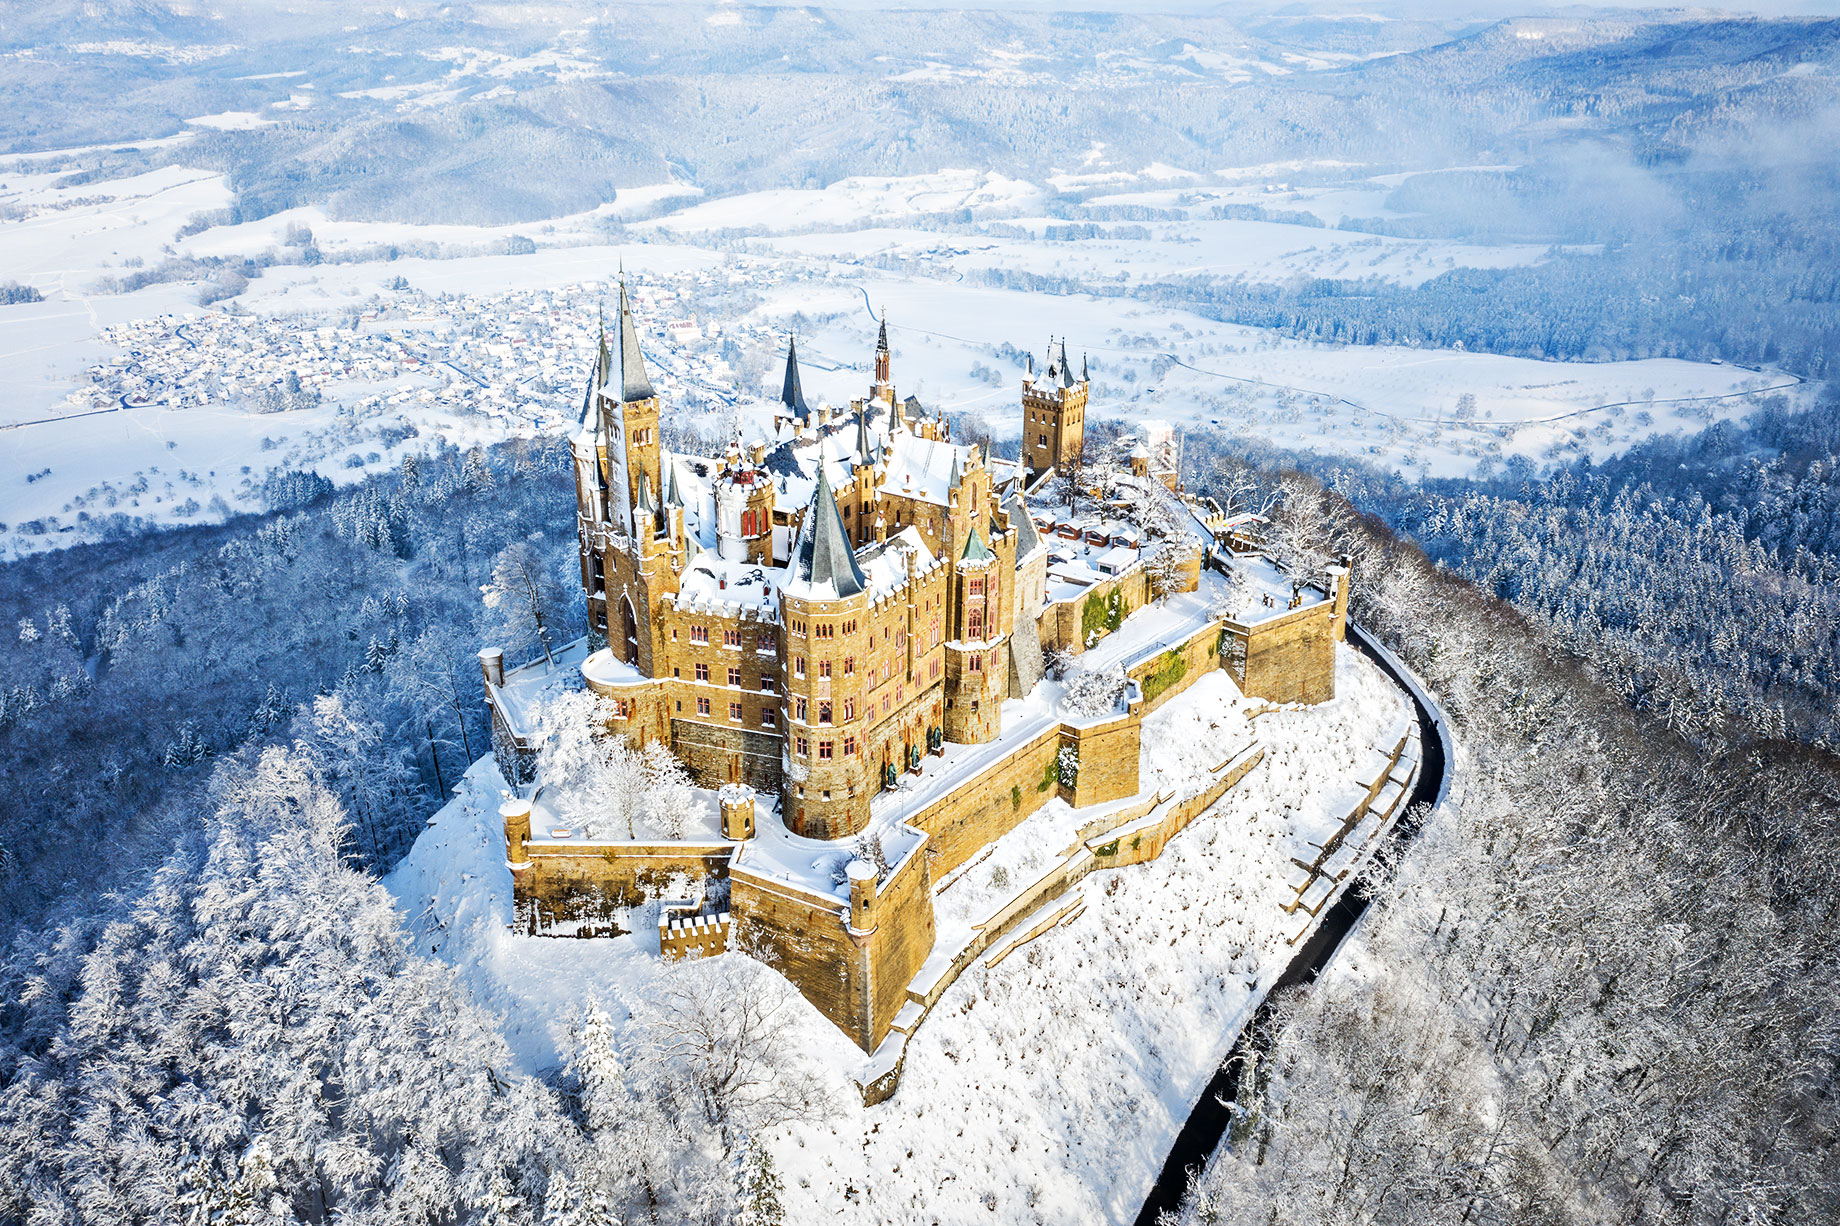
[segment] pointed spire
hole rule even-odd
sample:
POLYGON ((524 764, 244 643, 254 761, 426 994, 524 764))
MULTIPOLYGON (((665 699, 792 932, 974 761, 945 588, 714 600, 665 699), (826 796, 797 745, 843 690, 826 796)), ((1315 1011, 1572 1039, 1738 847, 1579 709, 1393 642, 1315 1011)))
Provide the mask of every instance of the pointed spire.
POLYGON ((1016 561, 1019 563, 1041 545, 1040 535, 1027 511, 1025 503, 1019 496, 1013 496, 1004 506, 1010 515, 1010 521, 1017 531, 1016 561))
POLYGON ((889 348, 886 323, 886 314, 885 307, 881 314, 877 348, 879 352, 887 352, 889 348))
POLYGON ((789 334, 788 341, 788 355, 781 396, 782 403, 792 411, 794 417, 802 421, 809 417, 809 409, 803 396, 797 363, 795 339, 789 334))
POLYGON ((955 491, 960 487, 962 479, 961 468, 958 454, 955 448, 952 457, 952 462, 948 480, 948 492, 955 491))
POLYGON ((685 503, 679 488, 676 463, 672 462, 670 466, 670 477, 666 493, 665 504, 667 508, 674 507, 683 507, 685 503))
POLYGON ((868 424, 868 413, 866 405, 859 408, 857 416, 856 453, 859 464, 868 465, 873 463, 876 454, 868 424))
POLYGON ((1081 382, 1089 382, 1088 367, 1088 360, 1087 356, 1083 351, 1082 358, 1081 382))
POLYGON ((855 559, 834 494, 829 483, 824 462, 820 459, 813 497, 793 551, 792 568, 796 579, 817 590, 810 593, 813 598, 840 598, 856 595, 867 589, 867 582, 855 559))
POLYGON ((1026 362, 1025 381, 1032 383, 1035 377, 1035 370, 1032 352, 1026 355, 1026 362))
POLYGON ((961 556, 962 561, 973 563, 988 561, 994 556, 984 543, 977 529, 973 526, 961 556))
POLYGON ((587 427, 592 426, 599 430, 600 416, 595 404, 595 392, 605 384, 611 361, 607 342, 604 313, 604 309, 600 313, 600 323, 596 357, 591 369, 585 396, 580 425, 587 427))
MULTIPOLYGON (((622 404, 655 398, 656 394, 647 374, 636 331, 625 282, 622 277, 620 288, 620 312, 619 397, 622 404)), ((608 369, 606 386, 613 388, 612 370, 608 369)))

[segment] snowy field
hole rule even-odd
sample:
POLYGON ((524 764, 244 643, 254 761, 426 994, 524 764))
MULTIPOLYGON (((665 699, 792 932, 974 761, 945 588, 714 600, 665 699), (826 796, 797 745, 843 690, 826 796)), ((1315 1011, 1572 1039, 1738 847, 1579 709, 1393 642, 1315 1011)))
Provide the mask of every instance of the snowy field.
MULTIPOLYGON (((630 277, 673 422, 708 439, 765 428, 789 330, 798 332, 807 392, 844 406, 866 386, 877 312, 888 312, 897 388, 1000 439, 1017 437, 1023 354, 1057 335, 1091 363, 1096 417, 1151 418, 1359 457, 1416 476, 1487 472, 1519 455, 1537 466, 1586 454, 1601 459, 1654 432, 1687 430, 1748 412, 1765 389, 1807 397, 1790 376, 1682 361, 1560 363, 1438 350, 1310 344, 1111 294, 1118 288, 1192 276, 1377 276, 1408 285, 1457 266, 1498 267, 1544 259, 1544 250, 1399 239, 1282 221, 1220 218, 1218 209, 1256 204, 1270 217, 1374 215, 1404 175, 1363 176, 1359 168, 1292 164, 1199 171, 1160 165, 1125 170, 1095 149, 1092 165, 1040 183, 968 170, 707 198, 673 182, 631 187, 596 209, 531 225, 474 226, 355 221, 300 207, 234 226, 201 223, 233 199, 222 175, 174 165, 113 180, 66 181, 44 154, 0 163, 0 280, 35 289, 44 301, 0 306, 0 557, 92 539, 109 523, 200 522, 255 508, 270 470, 302 467, 344 483, 398 462, 403 452, 562 428, 595 344, 596 320, 622 267, 630 277), (1106 294, 1048 295, 995 287, 992 275, 1027 272, 1105 286, 1106 294), (1098 223, 1094 236, 1066 238, 1078 212, 1136 205, 1187 219, 1098 223), (261 412, 265 391, 306 385, 287 413, 261 412), (419 329, 452 352, 390 343, 419 329), (1072 220, 1043 216, 1043 202, 1072 199, 1072 220), (332 336, 306 352, 300 336, 332 336)), ((231 112, 197 118, 187 132, 244 128, 273 117, 231 112)))
MULTIPOLYGON (((1196 777, 1256 736, 1266 750, 1265 761, 1149 864, 1095 873, 1079 885, 1086 909, 991 967, 976 962, 945 994, 909 1045, 900 1090, 880 1107, 862 1109, 849 1079, 862 1075, 861 1054, 811 1007, 797 1002, 798 1041, 830 1088, 825 1119, 792 1126, 772 1139, 792 1221, 1065 1223, 1131 1221, 1176 1132, 1246 1016, 1284 963, 1303 917, 1284 913, 1291 856, 1305 857, 1363 793, 1356 779, 1408 725, 1409 705, 1370 663, 1344 649, 1337 658, 1337 699, 1313 708, 1285 708, 1248 721, 1249 704, 1222 672, 1208 676, 1145 721, 1143 778, 1162 788, 1196 777)), ((511 935, 511 881, 497 814, 500 782, 488 758, 479 762, 386 883, 429 950, 452 963, 482 1003, 500 1017, 518 1061, 529 1071, 555 1066, 570 1017, 592 996, 621 1017, 655 977, 676 972, 656 959, 657 935, 644 921, 630 937, 584 941, 511 935)), ((937 902, 942 931, 1021 885, 1065 850, 1076 816, 1056 801, 1026 821, 950 884, 937 902)))

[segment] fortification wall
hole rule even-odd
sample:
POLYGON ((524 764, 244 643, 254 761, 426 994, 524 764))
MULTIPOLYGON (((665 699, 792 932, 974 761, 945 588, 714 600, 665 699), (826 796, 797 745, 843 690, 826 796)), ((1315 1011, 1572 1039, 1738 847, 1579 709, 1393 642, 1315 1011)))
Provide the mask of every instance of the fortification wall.
POLYGON ((724 875, 732 843, 606 843, 600 844, 528 842, 521 848, 526 859, 520 863, 512 850, 514 929, 532 935, 612 936, 628 930, 621 922, 622 912, 667 894, 677 896, 685 879, 700 880, 724 875))
POLYGON ((1227 621, 1226 665, 1245 695, 1275 702, 1315 704, 1334 697, 1335 610, 1331 602, 1321 602, 1250 627, 1227 621))
POLYGON ((914 850, 879 886, 872 910, 875 926, 864 933, 848 927, 848 904, 751 873, 744 863, 732 866, 730 878, 730 940, 762 951, 819 1011, 870 1053, 887 1034, 906 999, 906 987, 930 953, 935 937, 931 882, 924 845, 914 850))
POLYGON ((1044 653, 1064 648, 1076 654, 1086 651, 1088 632, 1096 635, 1094 641, 1115 629, 1117 624, 1151 600, 1148 574, 1140 563, 1118 576, 1091 584, 1072 598, 1048 603, 1037 620, 1037 634, 1044 653), (1110 605, 1114 592, 1118 598, 1117 606, 1110 605))

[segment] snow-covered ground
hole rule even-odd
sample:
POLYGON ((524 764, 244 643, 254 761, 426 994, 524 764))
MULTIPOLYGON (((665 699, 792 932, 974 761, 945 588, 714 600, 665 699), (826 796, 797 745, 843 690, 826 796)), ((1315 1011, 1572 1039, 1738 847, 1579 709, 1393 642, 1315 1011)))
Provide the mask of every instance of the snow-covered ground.
MULTIPOLYGON (((986 274, 1035 273, 1111 287, 1196 275, 1379 277, 1409 284, 1457 266, 1495 267, 1547 258, 1543 249, 1401 239, 1295 223, 1285 217, 1380 216, 1403 174, 1364 176, 1361 167, 1292 163, 1215 170, 1123 164, 1122 155, 1096 146, 1087 165, 1039 182, 964 169, 705 199, 683 183, 633 184, 596 209, 531 225, 467 226, 342 220, 308 206, 235 225, 195 226, 233 201, 223 175, 181 166, 72 182, 43 155, 0 161, 0 279, 35 288, 46 300, 0 308, 0 557, 92 538, 109 515, 195 522, 254 507, 271 468, 308 468, 344 482, 398 461, 402 452, 558 429, 593 353, 596 315, 622 267, 631 278, 673 420, 710 436, 765 430, 788 330, 798 331, 807 393, 843 405, 866 389, 877 311, 888 313, 897 388, 1002 439, 1018 435, 1021 356, 1054 334, 1091 361, 1095 417, 1147 418, 1343 453, 1419 476, 1484 472, 1520 455, 1537 465, 1585 454, 1601 459, 1646 436, 1746 414, 1766 389, 1811 396, 1789 376, 1679 360, 1563 364, 1441 350, 1309 344, 1111 295, 1027 293, 990 286, 986 274), (259 416, 252 409, 292 371, 325 399, 317 408, 259 416), (406 362, 398 339, 419 329, 453 352, 406 362), (1070 241, 1066 229, 1090 206, 1101 233, 1070 241), (245 258, 266 265, 245 284, 219 284, 245 258), (1119 206, 1155 209, 1158 221, 1109 221, 1119 206), (1267 220, 1226 218, 1217 209, 1257 204, 1267 220), (299 338, 331 331, 333 340, 304 352, 299 338), (1065 220, 1044 216, 1042 204, 1061 195, 1065 220)), ((194 119, 190 132, 265 123, 268 113, 231 112, 194 119)), ((469 72, 496 72, 499 62, 454 61, 469 72)))
MULTIPOLYGON (((1371 664, 1345 649, 1337 658, 1337 699, 1314 708, 1288 707, 1257 717, 1224 673, 1210 674, 1147 719, 1142 769, 1148 786, 1168 788, 1201 774, 1257 736, 1265 761, 1149 864, 1095 873, 1079 885, 1086 909, 990 967, 976 962, 944 995, 908 1046, 899 1092, 885 1104, 863 1109, 848 1085, 862 1070, 861 1054, 812 1008, 799 1001, 794 1022, 800 1043, 833 1088, 827 1118, 790 1127, 771 1141, 787 1187, 788 1220, 902 1223, 1130 1221, 1173 1138, 1239 1025, 1287 959, 1300 918, 1284 913, 1291 856, 1305 857, 1361 796, 1358 779, 1379 761, 1377 745, 1402 733, 1409 704, 1371 664)), ((429 951, 451 962, 481 1002, 498 1013, 521 1066, 533 1070, 555 1066, 569 1016, 592 995, 621 1017, 654 976, 673 973, 656 959, 656 935, 644 921, 630 937, 583 941, 511 935, 511 885, 497 811, 501 786, 490 759, 478 762, 387 882, 429 951)), ((1065 851, 1079 816, 1057 801, 1032 816, 948 886, 937 902, 942 931, 990 908, 1065 851)))

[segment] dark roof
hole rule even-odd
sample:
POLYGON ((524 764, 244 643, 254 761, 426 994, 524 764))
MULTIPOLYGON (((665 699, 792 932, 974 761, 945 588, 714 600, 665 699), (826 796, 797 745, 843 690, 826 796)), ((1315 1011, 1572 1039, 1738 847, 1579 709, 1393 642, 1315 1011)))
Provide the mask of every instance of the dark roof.
POLYGON ((1018 562, 1041 544, 1039 533, 1020 498, 1013 497, 1004 505, 1010 516, 1011 525, 1018 531, 1016 557, 1018 562))
POLYGON ((797 364, 795 341, 789 336, 787 361, 781 396, 782 403, 793 411, 795 417, 803 421, 808 415, 809 411, 803 395, 797 364))
POLYGON ((881 320, 877 347, 879 351, 887 351, 889 348, 886 326, 885 311, 881 320))
POLYGON ((1075 385, 1065 352, 1064 341, 1056 341, 1051 339, 1048 351, 1046 375, 1047 379, 1063 388, 1069 388, 1075 385))
POLYGON ((821 462, 813 499, 796 543, 791 564, 796 577, 815 586, 831 585, 839 597, 853 596, 866 590, 867 582, 855 559, 838 507, 821 462))
POLYGON ((873 463, 876 458, 876 451, 869 428, 867 407, 858 410, 857 419, 857 426, 855 446, 859 463, 868 464, 873 463))
POLYGON ((597 390, 605 384, 611 360, 607 344, 603 315, 596 360, 592 366, 585 393, 580 423, 583 427, 590 427, 599 430, 601 423, 600 416, 595 401, 597 390))
POLYGON ((620 397, 622 404, 655 398, 656 394, 648 377, 640 348, 624 281, 620 288, 620 397))

